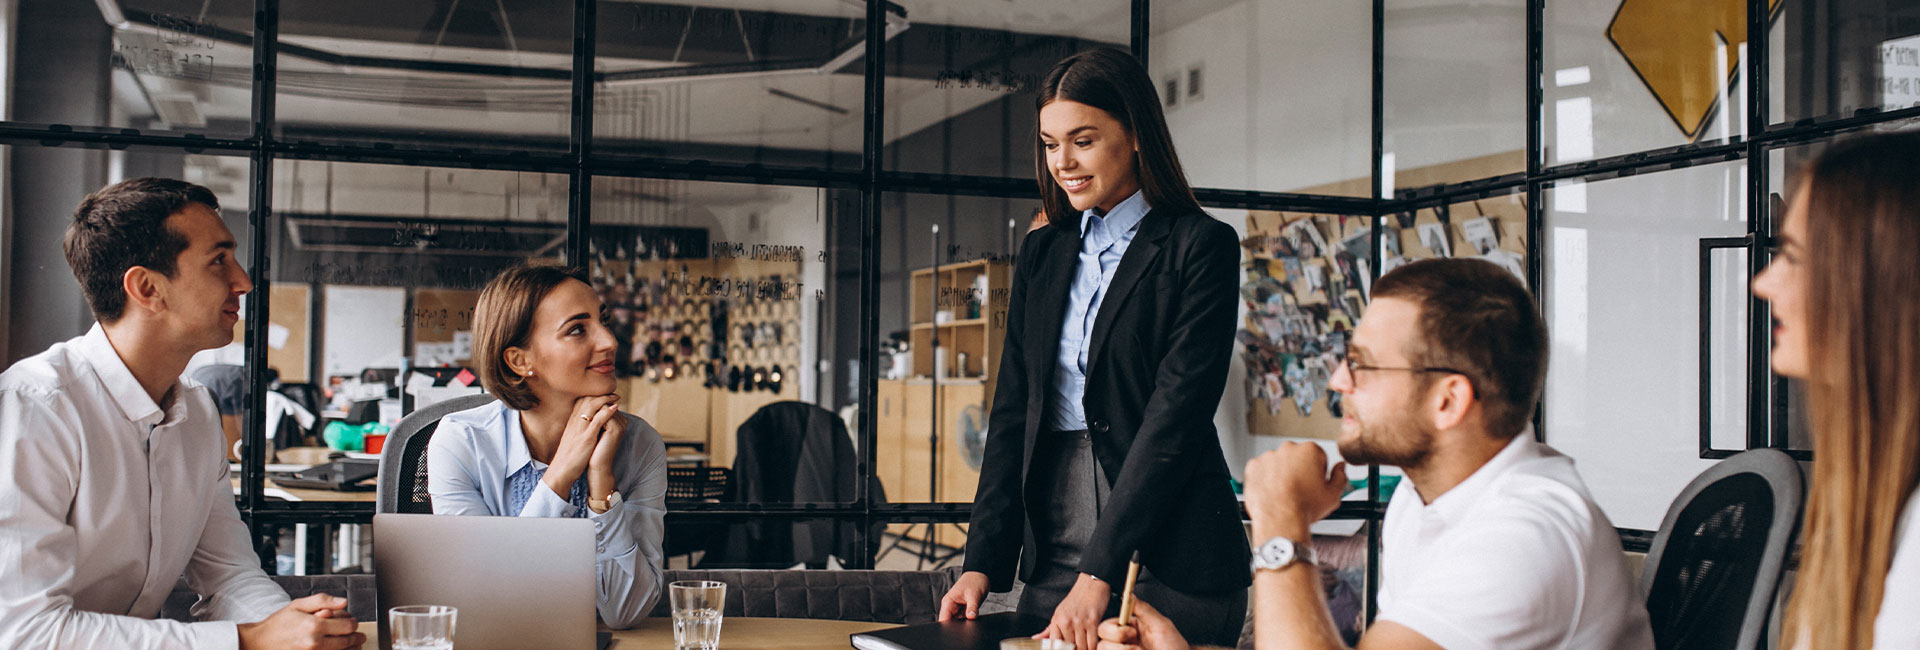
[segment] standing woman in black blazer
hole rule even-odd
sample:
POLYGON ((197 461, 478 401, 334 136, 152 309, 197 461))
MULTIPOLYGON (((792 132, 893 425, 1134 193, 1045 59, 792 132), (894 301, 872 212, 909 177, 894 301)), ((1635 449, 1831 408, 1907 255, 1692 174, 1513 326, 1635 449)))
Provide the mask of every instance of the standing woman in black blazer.
POLYGON ((1027 236, 1013 279, 1007 333, 966 552, 965 573, 942 600, 940 619, 975 616, 986 591, 1009 591, 1016 575, 1025 583, 1018 610, 1052 621, 1042 635, 1069 640, 1083 650, 1095 648, 1097 624, 1116 610, 1129 559, 1137 551, 1144 567, 1137 592, 1171 617, 1185 637, 1201 643, 1235 646, 1244 621, 1250 552, 1213 420, 1226 380, 1237 310, 1238 240, 1232 228, 1201 211, 1176 157, 1153 83, 1135 58, 1109 48, 1076 53, 1055 66, 1040 88, 1036 172, 1049 224, 1027 236))

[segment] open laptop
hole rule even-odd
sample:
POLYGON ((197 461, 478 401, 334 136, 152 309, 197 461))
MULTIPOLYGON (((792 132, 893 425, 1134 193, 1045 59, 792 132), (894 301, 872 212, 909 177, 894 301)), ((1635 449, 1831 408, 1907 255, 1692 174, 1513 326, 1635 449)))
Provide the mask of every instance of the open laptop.
POLYGON ((381 650, 392 650, 387 609, 407 605, 445 605, 457 608, 455 647, 464 650, 591 650, 604 646, 610 637, 596 634, 596 600, 595 530, 587 519, 451 516, 381 513, 372 519, 377 546, 374 556, 381 650))

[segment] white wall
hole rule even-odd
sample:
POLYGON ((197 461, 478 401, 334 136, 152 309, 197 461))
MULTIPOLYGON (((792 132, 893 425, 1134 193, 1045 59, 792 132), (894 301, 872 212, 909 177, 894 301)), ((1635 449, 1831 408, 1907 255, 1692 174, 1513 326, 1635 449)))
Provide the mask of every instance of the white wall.
MULTIPOLYGON (((1383 57, 1384 149, 1399 169, 1415 169, 1498 154, 1520 154, 1525 150, 1526 98, 1525 2, 1521 0, 1388 0, 1385 4, 1383 57)), ((1512 165, 1490 173, 1509 173, 1524 170, 1524 157, 1514 155, 1512 165)), ((1421 182, 1399 182, 1400 187, 1425 185, 1421 182)), ((1469 180, 1451 176, 1447 181, 1469 180)))
MULTIPOLYGON (((1543 307, 1552 339, 1551 360, 1544 401, 1546 442, 1576 459, 1593 495, 1617 526, 1654 530, 1674 495, 1713 461, 1698 459, 1699 415, 1700 238, 1745 234, 1745 163, 1727 163, 1585 184, 1583 202, 1567 202, 1564 187, 1550 192, 1543 250, 1548 285, 1543 307)), ((1743 440, 1745 337, 1725 336, 1716 340, 1716 377, 1725 381, 1721 402, 1727 411, 1713 413, 1718 439, 1743 440)), ((1713 305, 1717 322, 1743 322, 1745 269, 1720 268, 1716 275, 1723 297, 1713 305)))
MULTIPOLYGON (((1713 383, 1706 387, 1714 447, 1743 448, 1746 425, 1746 274, 1744 257, 1719 255, 1712 263, 1714 284, 1700 287, 1699 239, 1746 234, 1745 164, 1732 163, 1653 173, 1587 184, 1563 183, 1547 195, 1548 216, 1541 248, 1546 278, 1544 307, 1553 344, 1545 402, 1547 442, 1576 459, 1595 497, 1618 527, 1656 529, 1673 496, 1714 461, 1698 459, 1700 424, 1700 295, 1708 290, 1713 383)), ((1544 127, 1549 165, 1687 144, 1689 140, 1605 33, 1616 6, 1589 3, 1548 3, 1544 127), (1559 81, 1561 70, 1574 71, 1570 84, 1559 81)), ((1744 134, 1745 75, 1737 75, 1719 90, 1726 97, 1701 129, 1700 143, 1744 134)), ((1779 24, 1769 35, 1775 52, 1786 46, 1779 24)), ((1781 69, 1774 69, 1774 105, 1782 101, 1781 69)), ((1743 65, 1738 46, 1725 50, 1729 62, 1743 65)), ((1782 169, 1770 174, 1779 188, 1782 169)))
POLYGON ((1200 187, 1289 191, 1370 176, 1371 139, 1371 5, 1341 0, 1245 0, 1183 25, 1157 26, 1151 42, 1149 71, 1164 93, 1164 80, 1199 65, 1206 80, 1201 99, 1188 101, 1183 77, 1181 103, 1168 111, 1167 118, 1191 180, 1200 187))
MULTIPOLYGON (((1741 171, 1729 165, 1637 177, 1555 192, 1571 208, 1552 212, 1545 242, 1547 324, 1554 339, 1546 400, 1548 442, 1575 457, 1597 498, 1617 526, 1654 529, 1673 495, 1711 461, 1699 460, 1698 238, 1745 234, 1741 171)), ((1354 2, 1242 0, 1182 24, 1156 25, 1149 70, 1158 84, 1199 64, 1209 79, 1198 102, 1185 97, 1167 115, 1188 172, 1197 186, 1288 191, 1369 176, 1370 6, 1354 2)), ((1525 146, 1524 5, 1517 0, 1391 0, 1387 7, 1387 145, 1402 170, 1518 151, 1525 146)), ((1614 6, 1551 2, 1548 56, 1548 134, 1554 142, 1554 100, 1587 97, 1591 126, 1562 129, 1561 134, 1586 140, 1598 156, 1670 146, 1687 141, 1603 33, 1614 6), (1590 77, 1584 84, 1553 85, 1554 69, 1585 66, 1590 77)), ((1745 428, 1744 283, 1737 259, 1721 260, 1715 292, 1715 385, 1710 387, 1716 440, 1733 447, 1745 428)), ((1237 351, 1216 419, 1229 463, 1237 475, 1246 458, 1277 446, 1288 438, 1246 434, 1244 374, 1237 351)), ((1245 235, 1244 211, 1212 211, 1245 235)), ((1738 80, 1727 87, 1730 98, 1742 93, 1738 80)), ((1708 123, 1708 134, 1722 133, 1719 122, 1708 123)))

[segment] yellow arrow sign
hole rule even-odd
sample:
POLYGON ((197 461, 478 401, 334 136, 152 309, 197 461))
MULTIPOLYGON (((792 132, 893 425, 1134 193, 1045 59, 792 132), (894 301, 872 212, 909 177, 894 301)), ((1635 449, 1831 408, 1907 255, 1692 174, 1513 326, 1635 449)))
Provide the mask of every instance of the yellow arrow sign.
MULTIPOLYGON (((1747 37, 1746 0, 1623 0, 1606 34, 1686 136, 1696 140, 1716 106, 1722 82, 1730 84, 1738 66, 1737 53, 1747 37)), ((1769 0, 1769 13, 1778 8, 1780 0, 1769 0)))

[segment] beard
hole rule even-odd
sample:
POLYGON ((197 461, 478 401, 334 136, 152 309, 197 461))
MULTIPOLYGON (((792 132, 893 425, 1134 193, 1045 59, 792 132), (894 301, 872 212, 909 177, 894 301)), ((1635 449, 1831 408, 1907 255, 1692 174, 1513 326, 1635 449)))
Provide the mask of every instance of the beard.
POLYGON ((1375 421, 1371 418, 1363 419, 1356 408, 1352 414, 1359 426, 1359 434, 1350 440, 1340 440, 1338 450, 1345 461, 1353 465, 1376 464, 1404 467, 1419 466, 1431 455, 1434 432, 1430 427, 1404 414, 1375 421))

